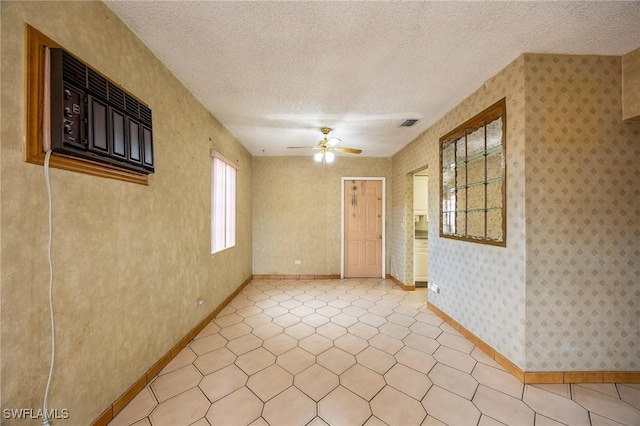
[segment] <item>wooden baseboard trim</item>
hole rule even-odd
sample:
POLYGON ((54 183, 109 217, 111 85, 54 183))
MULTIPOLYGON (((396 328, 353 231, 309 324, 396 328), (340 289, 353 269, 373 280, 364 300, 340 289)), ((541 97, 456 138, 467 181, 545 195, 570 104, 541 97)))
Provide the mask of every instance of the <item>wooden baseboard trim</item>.
POLYGON ((623 371, 619 372, 613 371, 585 371, 583 372, 525 372, 525 379, 524 383, 530 384, 543 383, 562 383, 566 384, 579 383, 640 383, 640 372, 632 371, 623 371))
POLYGON ((341 279, 340 274, 313 275, 315 274, 255 274, 251 277, 256 280, 328 280, 341 279))
POLYGON ((386 274, 386 278, 391 280, 397 285, 401 288, 406 291, 415 291, 415 286, 410 286, 406 285, 402 282, 396 278, 389 274, 386 274))
POLYGON ((530 372, 524 371, 518 367, 501 354, 495 350, 456 321, 444 312, 429 302, 427 302, 427 308, 431 310, 453 328, 468 339, 520 381, 526 384, 556 384, 587 383, 640 383, 640 372, 620 372, 604 371, 572 372, 561 371, 551 372, 530 372))
MULTIPOLYGON (((342 279, 339 274, 318 275, 308 274, 293 275, 285 274, 255 274, 251 276, 255 280, 327 280, 342 279)), ((415 286, 406 285, 396 278, 387 273, 385 278, 391 280, 402 289, 406 291, 415 291, 415 286)))
POLYGON ((99 416, 91 423, 91 426, 105 426, 119 413, 127 406, 140 391, 158 375, 160 371, 206 327, 253 279, 253 275, 247 279, 217 307, 201 321, 186 335, 177 343, 150 368, 119 397, 99 416))

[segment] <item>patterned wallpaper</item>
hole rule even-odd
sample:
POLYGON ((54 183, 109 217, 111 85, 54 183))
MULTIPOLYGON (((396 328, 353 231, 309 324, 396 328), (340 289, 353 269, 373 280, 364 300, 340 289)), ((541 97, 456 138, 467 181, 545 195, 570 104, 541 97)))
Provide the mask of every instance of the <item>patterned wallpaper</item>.
POLYGON ((508 246, 504 248, 439 238, 439 219, 429 221, 429 281, 438 284, 441 290, 440 294, 429 293, 430 301, 519 366, 525 367, 525 331, 524 242, 525 238, 524 213, 524 72, 524 58, 520 57, 491 79, 426 131, 408 146, 393 157, 393 169, 392 190, 394 203, 392 217, 390 251, 391 274, 405 283, 412 283, 413 264, 411 247, 413 237, 411 228, 412 212, 411 173, 426 166, 430 169, 429 190, 429 218, 439 218, 439 138, 467 120, 506 96, 507 114, 506 170, 507 174, 507 234, 508 246))
MULTIPOLYGON (((637 371, 640 366, 640 186, 640 122, 622 122, 621 58, 612 57, 524 54, 488 81, 393 158, 392 192, 394 203, 392 214, 390 252, 391 273, 405 283, 412 282, 411 188, 410 173, 428 165, 433 177, 438 170, 438 138, 502 97, 507 100, 507 248, 501 248, 438 238, 438 219, 429 223, 429 281, 440 285, 441 294, 429 293, 429 300, 522 369, 528 371, 637 371)), ((439 179, 431 178, 429 182, 429 215, 438 218, 439 179)))
POLYGON ((527 369, 539 371, 566 370, 640 370, 640 122, 622 122, 621 58, 593 56, 525 55, 526 142, 526 229, 527 369))
POLYGON ((253 157, 253 232, 253 274, 340 274, 341 177, 387 177, 387 225, 390 221, 388 214, 391 207, 391 195, 388 187, 391 174, 391 162, 390 158, 354 157, 338 156, 332 164, 317 163, 309 156, 253 157), (302 264, 296 265, 294 260, 300 260, 302 264))
POLYGON ((623 119, 632 119, 636 121, 640 121, 640 47, 630 52, 629 52, 622 57, 622 76, 623 98, 623 119))

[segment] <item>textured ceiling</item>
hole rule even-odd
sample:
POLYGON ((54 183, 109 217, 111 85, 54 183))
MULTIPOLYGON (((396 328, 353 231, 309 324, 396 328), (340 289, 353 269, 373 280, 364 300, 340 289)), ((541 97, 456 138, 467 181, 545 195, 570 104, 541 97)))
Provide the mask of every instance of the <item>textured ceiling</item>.
POLYGON ((342 139, 341 146, 363 149, 363 156, 391 156, 416 137, 503 67, 524 52, 613 55, 622 55, 640 46, 640 2, 371 2, 349 1, 344 2, 164 1, 110 1, 106 4, 133 30, 192 93, 253 155, 302 155, 305 151, 285 149, 291 145, 315 145, 321 138, 320 127, 327 126, 335 129, 331 135, 342 139), (413 128, 403 128, 399 125, 408 118, 421 119, 413 128))

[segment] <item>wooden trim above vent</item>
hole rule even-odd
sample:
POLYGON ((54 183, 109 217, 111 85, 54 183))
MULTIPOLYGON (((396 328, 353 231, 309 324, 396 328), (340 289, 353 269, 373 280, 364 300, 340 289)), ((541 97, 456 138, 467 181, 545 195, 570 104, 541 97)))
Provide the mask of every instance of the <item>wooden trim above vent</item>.
MULTIPOLYGON (((25 57, 26 64, 25 95, 26 130, 25 145, 25 161, 33 164, 44 165, 45 154, 42 145, 44 86, 44 47, 55 48, 63 48, 59 44, 29 25, 27 23, 25 31, 25 44, 26 48, 25 57)), ((145 185, 149 184, 148 176, 118 167, 99 163, 88 160, 54 154, 50 158, 50 167, 101 177, 145 185)))

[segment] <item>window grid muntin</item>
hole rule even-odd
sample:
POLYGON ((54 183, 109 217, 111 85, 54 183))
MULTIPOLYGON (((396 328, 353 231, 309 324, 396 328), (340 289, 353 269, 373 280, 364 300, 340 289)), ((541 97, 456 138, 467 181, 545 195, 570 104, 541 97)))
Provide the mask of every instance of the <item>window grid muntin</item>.
POLYGON ((443 237, 500 246, 506 246, 506 117, 505 98, 498 102, 446 135, 440 139, 440 236, 443 237), (482 169, 483 179, 470 181, 470 164, 473 168, 475 162, 476 172, 478 168, 482 169), (469 135, 474 135, 476 148, 481 139, 482 151, 469 153, 470 140, 469 135), (482 227, 482 235, 469 235, 475 230, 469 226, 482 227), (496 173, 495 163, 491 163, 494 168, 490 169, 490 162, 496 162, 500 159, 499 173, 496 173), (483 200, 468 198, 481 191, 483 200), (483 185, 482 191, 468 189, 483 185), (499 202, 492 200, 499 193, 499 202), (478 137, 477 130, 481 130, 481 137, 478 137), (480 224, 473 223, 473 219, 477 219, 480 224))

